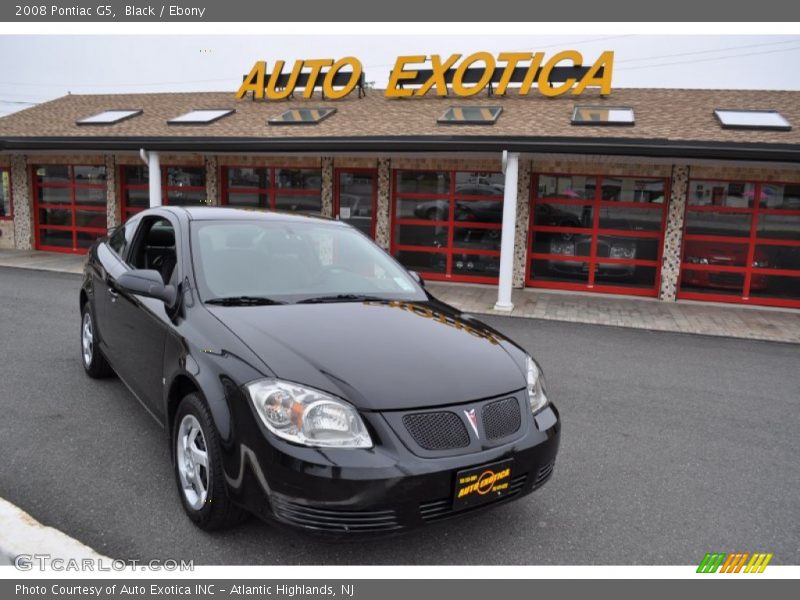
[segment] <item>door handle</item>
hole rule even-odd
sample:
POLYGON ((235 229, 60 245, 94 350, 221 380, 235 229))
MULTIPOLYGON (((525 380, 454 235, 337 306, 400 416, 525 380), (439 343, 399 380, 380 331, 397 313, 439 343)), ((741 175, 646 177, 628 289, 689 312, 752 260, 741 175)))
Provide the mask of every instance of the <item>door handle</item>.
POLYGON ((110 287, 107 288, 108 293, 111 297, 111 302, 115 302, 119 295, 119 294, 114 288, 110 287))

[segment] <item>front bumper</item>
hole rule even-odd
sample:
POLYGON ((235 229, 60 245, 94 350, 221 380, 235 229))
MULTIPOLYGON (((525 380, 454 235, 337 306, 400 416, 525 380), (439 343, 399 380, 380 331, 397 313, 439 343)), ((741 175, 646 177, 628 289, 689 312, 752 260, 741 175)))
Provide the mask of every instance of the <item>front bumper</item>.
POLYGON ((416 454, 392 429, 380 413, 368 413, 364 415, 375 438, 380 441, 371 449, 325 449, 294 446, 261 431, 239 446, 239 452, 229 455, 226 465, 230 493, 234 499, 255 514, 312 534, 328 536, 389 534, 478 511, 522 497, 543 485, 552 475, 560 438, 560 423, 555 406, 549 405, 535 416, 527 414, 519 436, 509 442, 454 456, 423 457, 416 454), (509 459, 513 460, 507 493, 477 506, 456 510, 453 506, 456 473, 461 470, 509 459))

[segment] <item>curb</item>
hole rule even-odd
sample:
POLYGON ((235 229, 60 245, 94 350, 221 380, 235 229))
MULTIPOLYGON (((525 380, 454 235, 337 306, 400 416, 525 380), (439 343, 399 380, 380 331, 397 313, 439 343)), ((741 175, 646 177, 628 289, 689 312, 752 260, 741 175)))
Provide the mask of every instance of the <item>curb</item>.
POLYGON ((56 558, 66 560, 74 559, 79 560, 83 559, 102 560, 110 562, 109 558, 103 556, 84 544, 70 537, 57 529, 44 525, 36 520, 30 515, 4 499, 0 497, 0 565, 12 565, 16 556, 23 555, 49 555, 49 559, 56 558))

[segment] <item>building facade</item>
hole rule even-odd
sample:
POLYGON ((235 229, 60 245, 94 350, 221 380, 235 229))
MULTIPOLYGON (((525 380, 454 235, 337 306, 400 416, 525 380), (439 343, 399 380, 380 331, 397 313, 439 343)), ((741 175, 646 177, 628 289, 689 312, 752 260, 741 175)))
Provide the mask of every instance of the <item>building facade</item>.
POLYGON ((620 90, 608 98, 479 98, 385 99, 376 94, 333 102, 313 99, 278 103, 234 101, 229 94, 159 94, 124 96, 70 96, 0 119, 0 173, 2 180, 0 247, 81 253, 109 229, 152 204, 155 196, 165 205, 225 205, 252 209, 301 211, 341 219, 354 225, 407 266, 429 279, 499 285, 498 308, 505 308, 503 295, 511 286, 658 297, 662 300, 691 299, 800 308, 800 136, 790 125, 800 122, 800 92, 620 90), (778 114, 789 125, 727 127, 715 110, 778 114), (500 108, 490 122, 442 123, 442 116, 450 110, 500 108), (209 122, 170 123, 170 119, 196 110, 226 114, 209 122), (112 123, 84 124, 80 121, 108 111, 137 113, 112 123), (302 111, 320 112, 330 106, 336 111, 308 123, 302 111), (633 110, 624 123, 609 122, 621 107, 633 110), (285 111, 298 113, 280 125, 269 123, 285 111), (589 123, 577 123, 581 110, 589 123))

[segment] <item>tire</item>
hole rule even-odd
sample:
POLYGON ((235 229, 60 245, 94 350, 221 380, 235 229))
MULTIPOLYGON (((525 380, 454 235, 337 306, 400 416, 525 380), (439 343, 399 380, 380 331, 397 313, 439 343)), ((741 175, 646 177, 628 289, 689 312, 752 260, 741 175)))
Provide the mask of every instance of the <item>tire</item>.
POLYGON ((184 510, 192 522, 201 529, 208 531, 222 529, 240 523, 248 517, 248 513, 234 504, 228 496, 225 482, 220 439, 207 406, 197 394, 192 393, 183 398, 177 410, 173 427, 172 442, 174 471, 179 494, 184 510))
POLYGON ((80 329, 81 351, 81 361, 84 367, 85 371, 90 377, 98 379, 108 377, 113 374, 113 371, 96 343, 96 321, 91 307, 91 303, 88 300, 83 306, 81 312, 81 325, 80 329))

